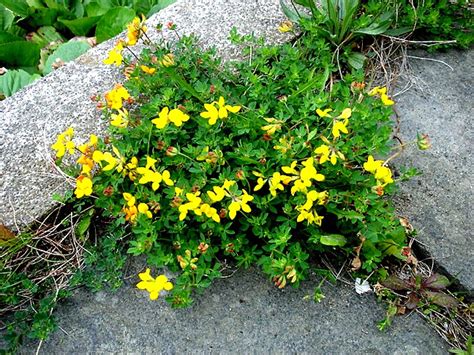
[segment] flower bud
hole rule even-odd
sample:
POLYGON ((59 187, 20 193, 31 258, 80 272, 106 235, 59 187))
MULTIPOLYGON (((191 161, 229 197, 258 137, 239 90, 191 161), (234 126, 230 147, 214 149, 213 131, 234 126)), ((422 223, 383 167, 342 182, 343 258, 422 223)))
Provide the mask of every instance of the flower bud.
POLYGON ((280 24, 278 28, 279 32, 284 33, 286 33, 292 31, 294 26, 292 21, 286 20, 280 24))
POLYGON ((177 155, 179 151, 178 150, 178 149, 172 146, 171 146, 166 149, 166 156, 172 157, 177 155))
POLYGON ((426 134, 418 134, 417 137, 417 145, 420 150, 428 150, 431 146, 431 144, 429 136, 426 134))

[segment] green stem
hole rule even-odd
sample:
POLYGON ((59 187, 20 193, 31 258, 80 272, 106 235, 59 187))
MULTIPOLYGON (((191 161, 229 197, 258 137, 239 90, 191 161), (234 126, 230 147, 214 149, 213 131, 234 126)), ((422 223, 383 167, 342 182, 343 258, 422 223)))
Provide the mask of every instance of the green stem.
POLYGON ((165 70, 169 76, 187 91, 202 103, 206 103, 205 102, 201 97, 199 93, 189 84, 185 78, 172 69, 165 69, 165 70))

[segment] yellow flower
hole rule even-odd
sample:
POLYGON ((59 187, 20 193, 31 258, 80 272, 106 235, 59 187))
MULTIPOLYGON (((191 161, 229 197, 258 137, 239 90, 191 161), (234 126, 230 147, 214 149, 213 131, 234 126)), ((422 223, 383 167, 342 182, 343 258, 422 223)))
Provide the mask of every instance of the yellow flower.
POLYGON ((148 218, 152 218, 152 213, 149 209, 148 205, 144 203, 139 203, 138 208, 139 213, 145 214, 148 218))
POLYGON ((324 175, 320 174, 317 173, 317 171, 314 166, 314 159, 315 158, 311 157, 301 163, 305 167, 300 171, 300 176, 301 180, 306 181, 311 181, 311 179, 313 179, 320 182, 325 180, 323 179, 325 179, 324 175))
POLYGON ((170 67, 175 65, 174 56, 172 53, 167 53, 169 54, 164 55, 163 59, 161 60, 161 64, 165 67, 170 67))
POLYGON ((332 133, 335 138, 341 137, 340 136, 340 132, 347 134, 348 132, 347 128, 348 120, 345 120, 344 122, 337 120, 336 119, 333 123, 332 133))
POLYGON ((76 188, 74 192, 77 198, 81 198, 84 196, 90 196, 92 193, 92 187, 93 185, 92 181, 89 177, 82 175, 80 175, 76 180, 76 188))
POLYGON ((297 172, 295 168, 297 164, 297 161, 293 161, 290 165, 291 166, 284 166, 282 167, 282 171, 287 174, 299 175, 298 174, 298 170, 297 172))
POLYGON ((375 173, 378 168, 382 166, 383 162, 382 160, 374 160, 373 156, 369 154, 367 162, 366 161, 363 165, 364 170, 365 170, 371 173, 375 173))
POLYGON ((138 275, 141 281, 136 285, 138 289, 145 290, 149 292, 150 300, 154 300, 158 299, 160 292, 164 290, 169 291, 173 289, 173 284, 167 280, 169 279, 164 275, 159 275, 155 280, 150 274, 150 270, 148 267, 145 272, 141 273, 138 275))
POLYGON ((316 111, 316 112, 318 115, 318 116, 323 118, 324 117, 332 117, 328 114, 333 110, 329 108, 328 108, 324 110, 322 110, 318 108, 316 111))
POLYGON ((324 144, 323 144, 316 148, 313 152, 319 156, 319 163, 322 164, 329 160, 333 166, 337 163, 337 158, 339 158, 343 161, 345 159, 344 155, 340 152, 335 150, 334 148, 324 144))
POLYGON ((120 84, 116 84, 113 89, 105 94, 105 98, 107 103, 107 107, 118 110, 122 108, 123 104, 123 100, 127 100, 131 97, 130 96, 127 90, 120 84))
POLYGON ((278 28, 279 32, 284 33, 292 31, 294 26, 292 21, 286 20, 280 24, 278 28))
POLYGON ((259 177, 257 180, 257 184, 254 188, 254 192, 257 191, 259 191, 264 185, 267 181, 267 179, 262 178, 264 177, 259 177))
POLYGON ((282 125, 283 121, 275 119, 276 118, 264 118, 265 121, 269 123, 270 124, 261 127, 262 130, 267 131, 265 132, 269 135, 273 135, 277 130, 281 130, 282 125))
POLYGON ((121 210, 125 213, 125 220, 128 221, 133 224, 135 221, 138 215, 138 211, 136 206, 134 205, 129 207, 125 207, 121 210))
POLYGON ((284 186, 282 185, 286 185, 291 181, 291 177, 284 175, 282 175, 278 172, 274 172, 272 176, 269 180, 269 182, 270 188, 269 188, 271 195, 275 197, 277 194, 277 190, 281 190, 282 191, 284 190, 284 186))
POLYGON ((139 180, 139 184, 143 184, 152 183, 152 187, 153 191, 156 191, 159 187, 162 180, 162 176, 160 173, 150 169, 147 169, 143 167, 139 167, 136 169, 137 173, 138 173, 142 175, 140 179, 139 180))
POLYGON ((382 88, 377 86, 378 87, 375 87, 368 92, 368 95, 371 96, 379 95, 383 104, 387 106, 393 105, 394 103, 394 101, 390 99, 388 95, 387 94, 387 88, 385 87, 382 88))
POLYGON ((224 188, 219 186, 214 186, 213 189, 213 191, 207 191, 207 194, 213 203, 222 201, 226 194, 226 192, 224 188))
POLYGON ((152 120, 151 122, 159 129, 163 129, 168 123, 168 122, 172 122, 175 126, 179 127, 185 122, 189 120, 189 116, 178 109, 173 109, 170 111, 168 107, 164 107, 159 114, 159 117, 152 120))
POLYGON ((216 124, 218 118, 223 119, 228 117, 228 112, 235 113, 239 112, 242 106, 233 106, 225 104, 225 99, 221 96, 217 102, 213 102, 210 104, 204 104, 206 111, 201 113, 200 116, 204 118, 209 119, 209 124, 212 125, 216 124), (217 104, 217 108, 216 109, 215 104, 217 104))
POLYGON ((296 179, 291 189, 291 194, 294 195, 295 195, 296 192, 301 192, 305 193, 307 192, 307 188, 311 186, 311 181, 309 180, 296 179))
POLYGON ((345 108, 342 112, 338 117, 339 118, 346 120, 350 118, 352 113, 352 112, 351 108, 345 108))
POLYGON ((141 65, 140 68, 142 71, 146 73, 151 75, 155 73, 156 72, 156 68, 151 68, 147 66, 143 65, 141 65))
POLYGON ((174 181, 170 178, 170 172, 168 170, 164 170, 161 174, 162 178, 162 180, 165 184, 169 186, 173 186, 174 185, 174 181))
POLYGON ((374 175, 374 176, 381 184, 385 185, 393 182, 391 170, 388 167, 382 166, 378 168, 377 169, 374 175))
POLYGON ((117 159, 109 152, 102 153, 101 151, 95 150, 92 156, 93 161, 97 163, 100 163, 102 167, 102 170, 107 171, 109 171, 115 168, 117 164, 117 159), (104 166, 102 166, 102 162, 106 162, 108 164, 104 166))
POLYGON ((72 127, 69 127, 67 130, 57 136, 57 140, 56 141, 51 147, 52 149, 56 151, 56 157, 59 158, 64 156, 66 152, 66 150, 69 154, 73 155, 75 149, 75 145, 71 140, 74 134, 74 131, 72 127))
POLYGON ((147 32, 147 28, 144 24, 145 20, 145 18, 142 14, 142 18, 135 17, 132 21, 132 22, 127 25, 127 41, 126 43, 128 46, 132 46, 136 44, 138 40, 141 36, 141 34, 147 32))
POLYGON ((127 127, 129 122, 128 117, 128 111, 125 109, 119 109, 117 114, 111 114, 112 121, 111 119, 110 123, 111 125, 116 127, 123 128, 127 127))
POLYGON ((107 65, 111 65, 120 66, 122 63, 123 59, 122 52, 124 48, 123 46, 123 42, 121 39, 120 42, 119 40, 113 49, 109 51, 108 56, 107 58, 103 60, 103 63, 107 65))
POLYGON ((186 217, 188 212, 190 211, 194 211, 194 212, 198 211, 197 215, 201 212, 199 208, 200 205, 202 200, 199 196, 200 192, 195 192, 197 193, 188 193, 187 192, 186 197, 189 202, 188 202, 184 204, 180 205, 178 209, 180 213, 179 218, 179 220, 184 220, 186 217))
POLYGON ((135 205, 136 201, 136 199, 132 194, 125 192, 123 194, 123 198, 124 198, 127 204, 127 206, 131 207, 135 205))
POLYGON ((290 149, 291 151, 293 140, 294 142, 294 137, 290 137, 289 141, 286 137, 283 137, 279 139, 279 145, 276 145, 272 148, 279 151, 283 154, 286 154, 290 149))
POLYGON ((200 116, 209 120, 208 122, 210 126, 216 124, 219 114, 217 109, 212 102, 211 104, 210 104, 204 104, 204 108, 207 110, 205 112, 201 112, 200 115, 200 116))
POLYGON ((234 199, 231 203, 228 208, 229 212, 229 216, 231 220, 235 219, 236 215, 237 212, 241 210, 244 212, 249 213, 251 212, 251 207, 247 204, 254 199, 254 197, 250 195, 244 190, 242 190, 243 194, 239 197, 235 197, 232 199, 234 199))
POLYGON ((395 102, 388 97, 388 95, 384 94, 381 95, 381 100, 384 105, 389 106, 393 105, 395 102))
POLYGON ((220 219, 219 214, 218 214, 216 209, 205 203, 200 206, 200 211, 205 214, 208 218, 212 218, 215 222, 220 223, 220 219))
POLYGON ((183 194, 183 189, 179 188, 180 187, 175 187, 174 189, 176 197, 177 196, 181 196, 182 192, 183 194))

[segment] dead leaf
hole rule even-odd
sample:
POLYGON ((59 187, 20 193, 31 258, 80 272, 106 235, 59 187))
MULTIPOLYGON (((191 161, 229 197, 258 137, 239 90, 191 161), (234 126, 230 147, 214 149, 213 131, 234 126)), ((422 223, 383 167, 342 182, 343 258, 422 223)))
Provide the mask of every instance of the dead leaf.
POLYGON ((16 234, 12 232, 12 231, 2 224, 0 224, 0 241, 6 241, 15 238, 16 234))
POLYGON ((352 261, 351 265, 352 265, 351 271, 356 271, 360 269, 362 264, 360 259, 359 256, 356 256, 352 261))
POLYGON ((408 220, 407 218, 403 217, 402 216, 399 220, 401 225, 404 227, 407 233, 412 233, 414 230, 413 226, 411 224, 408 220))

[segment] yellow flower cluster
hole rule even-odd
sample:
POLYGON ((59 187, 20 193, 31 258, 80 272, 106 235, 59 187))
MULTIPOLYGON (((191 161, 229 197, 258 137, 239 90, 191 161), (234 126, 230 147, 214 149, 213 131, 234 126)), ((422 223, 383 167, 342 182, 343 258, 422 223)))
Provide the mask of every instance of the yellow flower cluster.
POLYGON ((120 84, 115 84, 114 88, 110 91, 105 94, 105 96, 106 102, 108 107, 112 109, 119 110, 123 107, 123 101, 129 99, 130 95, 126 89, 120 84))
POLYGON ((164 107, 159 114, 159 117, 155 118, 151 121, 158 129, 163 129, 168 123, 172 123, 178 127, 182 126, 183 122, 188 121, 190 117, 177 108, 171 110, 167 107, 164 107))
POLYGON ((103 63, 107 65, 113 65, 117 66, 117 67, 121 65, 123 61, 123 58, 122 53, 124 49, 124 42, 123 40, 119 40, 113 48, 109 51, 108 56, 107 58, 103 60, 103 63))
POLYGON ((169 291, 173 289, 173 284, 167 280, 169 279, 164 275, 160 275, 154 279, 150 273, 152 271, 148 268, 143 272, 138 275, 141 281, 137 284, 137 288, 139 289, 148 291, 149 293, 150 300, 154 300, 158 299, 160 292, 164 290, 169 291))
MULTIPOLYGON (((74 191, 77 198, 81 198, 85 196, 91 196, 93 184, 90 175, 95 163, 92 158, 92 155, 96 147, 98 139, 96 135, 91 135, 88 143, 84 143, 77 148, 82 154, 76 162, 82 166, 80 175, 76 179, 76 187, 74 191)), ((56 142, 50 147, 56 151, 56 157, 61 158, 67 153, 71 155, 75 153, 76 145, 72 140, 74 133, 73 127, 69 127, 66 131, 58 135, 56 142)))
POLYGON ((207 194, 213 203, 222 201, 226 196, 231 198, 233 200, 228 207, 229 212, 229 216, 231 220, 235 219, 237 212, 242 211, 247 213, 251 213, 251 207, 247 204, 255 198, 248 194, 246 190, 242 189, 242 194, 239 196, 233 194, 230 189, 236 182, 232 180, 227 180, 227 178, 222 186, 214 186, 212 191, 207 191, 207 194))
POLYGON ((321 226, 322 221, 323 217, 318 215, 316 211, 313 208, 314 204, 321 205, 325 204, 327 200, 328 196, 327 191, 319 192, 312 190, 306 193, 307 201, 302 205, 297 207, 297 209, 300 213, 297 218, 297 222, 301 222, 307 220, 308 224, 314 223, 321 226))
POLYGON ((391 170, 387 167, 383 165, 385 163, 381 160, 374 160, 373 156, 369 154, 368 160, 363 165, 364 170, 368 171, 368 172, 372 173, 377 181, 376 190, 379 195, 383 195, 383 188, 388 184, 393 183, 392 174, 391 170))
POLYGON ((125 219, 131 223, 135 223, 139 213, 146 215, 149 219, 153 217, 152 213, 149 209, 148 205, 144 203, 139 203, 137 207, 136 202, 136 198, 132 194, 124 192, 122 195, 126 203, 122 210, 125 214, 125 219))
POLYGON ((186 198, 188 202, 180 205, 178 209, 180 213, 179 220, 184 220, 186 217, 189 211, 193 211, 196 215, 200 216, 204 214, 205 216, 214 220, 215 222, 220 223, 220 217, 216 209, 209 204, 203 202, 200 196, 200 192, 198 191, 193 193, 186 193, 186 198))
POLYGON ((110 124, 115 127, 121 128, 125 128, 128 126, 129 122, 129 115, 127 110, 123 108, 116 111, 119 113, 115 113, 111 114, 112 121, 111 119, 110 124))
POLYGON ((66 151, 70 154, 72 155, 74 153, 75 149, 75 145, 73 141, 72 140, 73 134, 74 136, 74 131, 72 127, 69 127, 66 131, 58 135, 57 138, 56 142, 51 146, 52 149, 56 151, 56 157, 59 158, 63 157, 65 155, 66 151))
POLYGON ((127 25, 127 40, 126 45, 129 46, 134 46, 142 35, 147 32, 147 26, 144 24, 146 19, 144 15, 142 15, 142 18, 135 17, 130 24, 127 25))
MULTIPOLYGON (((352 114, 352 110, 349 108, 345 108, 339 116, 333 118, 332 134, 335 139, 339 138, 341 133, 347 134, 348 132, 347 126, 349 122, 349 118, 350 118, 352 114)), ((329 107, 328 109, 322 110, 318 108, 315 112, 321 117, 333 117, 328 113, 332 111, 329 107)))
POLYGON ((389 106, 393 105, 394 103, 394 101, 390 99, 388 95, 387 94, 387 88, 385 87, 382 88, 377 86, 378 87, 375 87, 368 92, 368 95, 371 96, 379 95, 381 100, 384 105, 389 106))
POLYGON ((216 124, 218 118, 223 119, 228 117, 228 112, 235 113, 239 112, 242 106, 233 106, 225 104, 225 99, 221 96, 218 101, 215 101, 209 104, 204 104, 206 111, 201 113, 200 116, 208 120, 208 124, 212 125, 216 124))
POLYGON ((156 191, 159 187, 161 182, 163 182, 169 186, 174 186, 174 182, 171 178, 170 172, 167 169, 162 172, 158 172, 155 165, 157 160, 149 156, 146 156, 147 163, 145 167, 140 167, 136 168, 136 172, 142 176, 139 180, 139 184, 146 184, 151 183, 153 191, 156 191))

